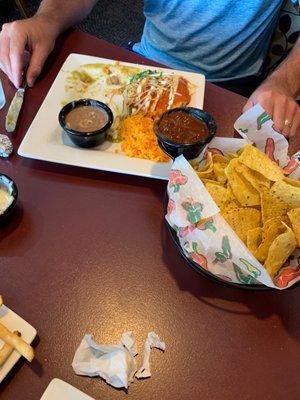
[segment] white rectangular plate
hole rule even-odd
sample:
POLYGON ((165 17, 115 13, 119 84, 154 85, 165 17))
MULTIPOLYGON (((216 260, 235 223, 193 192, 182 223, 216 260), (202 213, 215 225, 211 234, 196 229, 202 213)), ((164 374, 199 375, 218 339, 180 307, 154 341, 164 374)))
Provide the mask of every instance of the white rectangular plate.
MULTIPOLYGON (((11 331, 20 331, 25 342, 31 344, 35 337, 37 333, 36 329, 33 327, 19 316, 3 304, 0 308, 0 322, 11 331)), ((0 369, 0 384, 2 381, 17 362, 20 359, 21 355, 15 350, 10 356, 4 364, 0 369)), ((3 346, 4 342, 0 339, 0 348, 3 346)))
MULTIPOLYGON (((63 134, 58 122, 58 116, 62 102, 66 99, 65 87, 67 71, 71 71, 83 64, 96 63, 113 64, 114 60, 76 54, 70 54, 63 65, 39 110, 24 138, 18 150, 18 154, 25 157, 64 164, 141 176, 162 179, 168 179, 171 163, 159 163, 141 159, 128 157, 124 154, 120 154, 120 144, 114 144, 107 142, 100 146, 90 149, 84 149, 77 147, 70 142, 67 137, 63 134)), ((203 107, 205 80, 203 75, 195 73, 180 71, 175 71, 187 79, 197 87, 189 105, 199 108, 203 107)), ((119 63, 130 66, 136 66, 141 69, 150 69, 161 70, 167 72, 174 72, 174 70, 127 63, 119 63)))
POLYGON ((59 379, 56 378, 51 381, 43 395, 40 400, 93 400, 92 398, 77 389, 69 384, 59 379))

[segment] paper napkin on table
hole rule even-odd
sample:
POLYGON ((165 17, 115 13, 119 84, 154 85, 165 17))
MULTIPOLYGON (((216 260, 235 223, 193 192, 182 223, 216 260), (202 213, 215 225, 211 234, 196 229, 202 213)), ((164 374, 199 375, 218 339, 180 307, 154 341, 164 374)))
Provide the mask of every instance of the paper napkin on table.
POLYGON ((149 332, 144 346, 144 358, 142 367, 138 370, 135 376, 139 379, 140 378, 146 378, 151 377, 150 364, 150 354, 151 348, 157 348, 163 351, 165 351, 166 345, 165 347, 165 343, 161 341, 158 335, 154 332, 149 332))
POLYGON ((72 366, 76 374, 81 375, 86 375, 91 377, 100 376, 109 384, 117 388, 128 387, 132 381, 137 368, 136 362, 134 358, 136 354, 135 345, 135 339, 132 332, 126 332, 122 335, 120 344, 110 345, 97 344, 93 339, 91 334, 86 334, 75 353, 72 366))
MULTIPOLYGON (((119 344, 109 345, 97 344, 93 339, 92 334, 86 334, 82 340, 78 348, 75 353, 72 365, 75 373, 79 375, 83 375, 92 377, 99 376, 105 380, 109 384, 117 388, 128 388, 132 382, 137 370, 137 365, 134 357, 137 355, 136 342, 135 338, 132 332, 123 333, 119 344)), ((153 332, 149 332, 144 348, 145 350, 143 365, 138 372, 137 378, 151 377, 149 360, 150 354, 150 348, 155 347, 165 351, 165 343, 161 341, 157 334, 153 332)))

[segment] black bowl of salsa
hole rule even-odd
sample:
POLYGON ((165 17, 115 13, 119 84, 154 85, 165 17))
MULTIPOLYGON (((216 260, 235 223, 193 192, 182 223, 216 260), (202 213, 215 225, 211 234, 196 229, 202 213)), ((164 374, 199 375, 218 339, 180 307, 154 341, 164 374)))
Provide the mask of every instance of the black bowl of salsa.
POLYGON ((157 137, 158 143, 162 150, 169 155, 173 159, 180 155, 184 155, 187 160, 196 158, 200 153, 207 143, 211 141, 215 134, 217 129, 216 124, 212 116, 208 113, 202 110, 192 107, 187 107, 183 108, 175 108, 167 111, 154 123, 154 130, 157 137))
POLYGON ((64 106, 60 112, 58 117, 60 125, 66 134, 68 135, 72 142, 78 146, 87 148, 96 146, 102 144, 106 138, 106 133, 113 123, 113 114, 110 108, 105 103, 92 99, 81 99, 69 103, 64 106))

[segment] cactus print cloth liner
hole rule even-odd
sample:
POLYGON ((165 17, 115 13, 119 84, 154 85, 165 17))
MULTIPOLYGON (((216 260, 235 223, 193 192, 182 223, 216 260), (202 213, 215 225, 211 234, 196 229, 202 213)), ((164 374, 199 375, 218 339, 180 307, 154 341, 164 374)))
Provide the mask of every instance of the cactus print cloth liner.
MULTIPOLYGON (((300 249, 297 249, 280 270, 280 274, 273 281, 261 263, 255 258, 221 215, 218 208, 194 170, 184 157, 180 156, 173 162, 168 185, 168 193, 169 199, 166 220, 176 232, 182 248, 185 254, 202 268, 207 270, 221 279, 235 283, 248 284, 262 284, 272 288, 283 289, 288 288, 300 279, 300 249), (199 222, 203 218, 206 222, 201 226, 195 227, 195 223, 199 222)), ((260 105, 256 105, 241 116, 234 124, 235 129, 239 132, 243 139, 226 138, 216 137, 209 143, 208 148, 211 152, 223 154, 228 151, 235 152, 248 143, 253 143, 275 161, 294 179, 300 179, 300 151, 292 157, 288 158, 288 143, 284 136, 274 130, 273 122, 260 105)), ((199 158, 203 159, 205 149, 199 158)))

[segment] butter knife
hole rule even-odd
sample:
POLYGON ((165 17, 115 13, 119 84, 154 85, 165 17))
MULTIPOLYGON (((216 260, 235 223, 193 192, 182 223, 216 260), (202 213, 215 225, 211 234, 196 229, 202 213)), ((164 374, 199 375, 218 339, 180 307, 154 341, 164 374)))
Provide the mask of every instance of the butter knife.
POLYGON ((23 102, 25 90, 27 86, 27 83, 24 83, 17 91, 14 96, 9 107, 6 117, 5 127, 7 132, 12 132, 15 130, 18 118, 23 102))
POLYGON ((0 109, 3 108, 6 102, 4 90, 2 85, 1 78, 0 81, 0 109))

